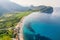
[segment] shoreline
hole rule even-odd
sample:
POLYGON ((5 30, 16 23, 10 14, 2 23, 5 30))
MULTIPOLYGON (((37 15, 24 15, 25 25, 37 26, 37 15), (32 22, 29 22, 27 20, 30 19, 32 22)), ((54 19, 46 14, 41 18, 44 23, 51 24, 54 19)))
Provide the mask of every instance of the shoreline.
POLYGON ((23 30, 22 32, 23 25, 23 21, 25 17, 23 17, 20 21, 15 28, 17 29, 20 28, 19 32, 21 33, 18 33, 19 39, 17 36, 16 40, 21 39, 19 40, 24 40, 23 37, 23 30))

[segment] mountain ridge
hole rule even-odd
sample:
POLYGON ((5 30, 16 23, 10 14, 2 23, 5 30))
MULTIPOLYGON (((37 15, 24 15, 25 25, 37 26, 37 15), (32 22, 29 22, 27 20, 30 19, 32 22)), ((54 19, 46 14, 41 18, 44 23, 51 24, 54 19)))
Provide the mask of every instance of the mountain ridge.
POLYGON ((27 7, 24 7, 15 3, 8 1, 2 1, 0 0, 0 15, 5 14, 3 13, 14 12, 18 11, 18 12, 22 11, 26 11, 27 9, 27 7))

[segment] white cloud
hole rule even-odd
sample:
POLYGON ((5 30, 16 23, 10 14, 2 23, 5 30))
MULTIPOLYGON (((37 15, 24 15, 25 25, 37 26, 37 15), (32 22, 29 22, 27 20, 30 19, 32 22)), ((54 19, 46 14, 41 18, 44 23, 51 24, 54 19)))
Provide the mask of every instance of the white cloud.
POLYGON ((42 5, 53 6, 55 7, 56 6, 60 7, 60 0, 10 0, 18 4, 25 6, 36 5, 34 6, 42 5))

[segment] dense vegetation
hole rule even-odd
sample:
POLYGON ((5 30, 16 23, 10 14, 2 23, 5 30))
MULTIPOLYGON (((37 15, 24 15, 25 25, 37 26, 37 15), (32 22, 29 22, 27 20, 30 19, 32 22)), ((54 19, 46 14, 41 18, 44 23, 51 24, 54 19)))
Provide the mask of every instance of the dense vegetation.
POLYGON ((0 40, 12 40, 13 36, 14 38, 13 31, 14 33, 13 29, 13 27, 14 29, 17 24, 21 19, 23 17, 31 13, 33 11, 27 11, 29 12, 25 11, 27 12, 22 12, 14 13, 4 14, 4 15, 0 17, 0 40))

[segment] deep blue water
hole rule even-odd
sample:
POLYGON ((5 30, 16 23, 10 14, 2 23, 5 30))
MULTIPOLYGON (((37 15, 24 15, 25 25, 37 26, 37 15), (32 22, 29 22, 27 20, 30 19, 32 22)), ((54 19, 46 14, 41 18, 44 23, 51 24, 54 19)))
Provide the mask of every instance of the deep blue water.
POLYGON ((39 22, 32 22, 31 25, 32 29, 36 32, 35 33, 30 31, 30 30, 25 27, 24 30, 25 33, 34 35, 35 34, 41 34, 39 35, 47 37, 53 40, 60 40, 60 25, 58 26, 59 25, 45 23, 39 22))
POLYGON ((52 24, 45 23, 39 22, 34 22, 33 24, 32 22, 32 26, 31 24, 32 28, 37 32, 35 33, 38 33, 43 36, 51 38, 53 40, 60 40, 60 26, 59 26, 52 24))

